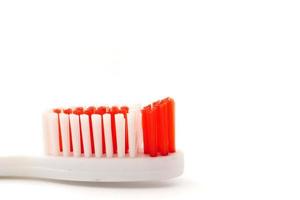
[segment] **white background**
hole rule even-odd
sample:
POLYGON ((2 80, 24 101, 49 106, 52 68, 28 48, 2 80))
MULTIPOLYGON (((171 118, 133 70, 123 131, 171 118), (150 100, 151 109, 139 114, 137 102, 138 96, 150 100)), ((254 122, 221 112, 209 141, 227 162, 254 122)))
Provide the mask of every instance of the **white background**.
POLYGON ((86 184, 17 179, 0 179, 0 191, 1 199, 86 199, 273 199, 300 199, 300 127, 300 77, 300 6, 298 1, 267 1, 263 0, 241 1, 179 1, 175 0, 131 1, 79 1, 75 0, 29 1, 0 1, 0 131, 0 155, 20 154, 39 155, 42 151, 41 113, 45 109, 61 106, 139 103, 145 104, 166 96, 174 97, 177 104, 177 147, 185 152, 185 171, 183 176, 172 181, 157 183, 129 184, 86 184))

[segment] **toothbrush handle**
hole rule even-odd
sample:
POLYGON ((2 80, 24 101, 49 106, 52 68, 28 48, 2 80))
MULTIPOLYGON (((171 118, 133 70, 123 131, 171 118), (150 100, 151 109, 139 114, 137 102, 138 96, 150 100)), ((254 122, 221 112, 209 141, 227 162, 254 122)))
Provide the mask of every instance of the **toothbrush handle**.
POLYGON ((75 181, 104 182, 140 181, 151 181, 168 179, 179 176, 183 173, 183 153, 177 152, 168 156, 164 156, 152 158, 153 157, 140 156, 133 158, 96 158, 56 157, 52 156, 38 157, 23 157, 19 156, 13 157, 0 157, 0 177, 24 177, 48 179, 75 181))

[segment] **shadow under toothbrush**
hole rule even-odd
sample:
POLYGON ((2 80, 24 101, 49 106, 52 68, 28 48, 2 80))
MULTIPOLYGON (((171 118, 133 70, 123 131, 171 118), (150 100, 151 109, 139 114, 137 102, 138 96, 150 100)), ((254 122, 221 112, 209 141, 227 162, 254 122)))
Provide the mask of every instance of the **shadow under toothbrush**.
POLYGON ((177 187, 184 184, 185 183, 184 179, 180 178, 179 178, 172 180, 159 181, 141 182, 93 182, 73 181, 56 180, 46 179, 33 178, 19 177, 1 177, 0 180, 8 180, 31 181, 46 182, 50 183, 67 185, 79 187, 107 188, 128 189, 134 189, 141 188, 145 189, 150 188, 148 189, 155 188, 162 188, 177 187))

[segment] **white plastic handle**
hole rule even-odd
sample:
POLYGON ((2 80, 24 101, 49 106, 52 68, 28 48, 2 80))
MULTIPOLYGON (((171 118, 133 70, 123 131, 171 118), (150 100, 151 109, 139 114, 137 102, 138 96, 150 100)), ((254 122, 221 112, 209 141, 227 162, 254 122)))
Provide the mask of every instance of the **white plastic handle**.
POLYGON ((61 180, 76 181, 103 182, 155 181, 177 177, 183 173, 183 153, 177 152, 166 156, 150 157, 143 155, 139 155, 134 158, 116 158, 118 157, 109 158, 101 157, 103 158, 66 157, 48 156, 39 158, 25 157, 0 157, 0 176, 5 177, 25 177, 51 179, 61 180))

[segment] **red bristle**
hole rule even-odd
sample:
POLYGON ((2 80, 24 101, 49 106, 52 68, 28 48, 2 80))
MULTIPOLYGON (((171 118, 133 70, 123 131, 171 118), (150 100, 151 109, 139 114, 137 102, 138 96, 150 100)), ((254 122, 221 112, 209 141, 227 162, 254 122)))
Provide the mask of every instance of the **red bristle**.
POLYGON ((117 141, 116 134, 115 119, 115 114, 119 113, 119 108, 117 106, 113 106, 109 111, 111 115, 111 126, 112 136, 113 148, 113 152, 116 153, 117 153, 117 141))
POLYGON ((162 140, 162 135, 163 133, 161 129, 162 127, 160 123, 161 122, 159 112, 160 114, 159 101, 153 103, 153 115, 155 116, 155 120, 154 122, 156 126, 155 125, 156 130, 157 142, 157 151, 160 152, 161 152, 162 140))
POLYGON ((91 115, 95 113, 96 108, 92 106, 90 107, 88 107, 85 111, 84 109, 84 114, 87 114, 89 116, 89 120, 90 136, 91 144, 92 154, 94 154, 95 153, 94 140, 93 134, 92 123, 91 115))
POLYGON ((119 109, 121 109, 121 112, 125 113, 123 112, 128 113, 129 109, 128 106, 123 106, 119 109))
POLYGON ((73 114, 79 115, 83 114, 83 110, 75 108, 73 111, 73 114))
POLYGON ((145 154, 149 154, 150 153, 149 151, 150 145, 149 141, 149 137, 151 133, 151 128, 149 123, 150 117, 149 119, 149 114, 148 114, 151 110, 151 104, 149 105, 144 107, 144 113, 143 126, 145 126, 144 143, 144 152, 145 154))
POLYGON ((154 112, 156 119, 155 124, 156 122, 157 139, 157 150, 160 154, 165 155, 169 152, 167 152, 164 151, 164 143, 163 138, 164 134, 166 134, 168 133, 165 133, 164 124, 163 125, 164 119, 162 115, 163 111, 159 102, 152 105, 155 107, 154 112))
POLYGON ((52 110, 53 112, 58 114, 61 113, 61 109, 57 108, 56 108, 52 110))
POLYGON ((157 156, 157 139, 156 122, 156 114, 155 116, 156 110, 158 108, 153 107, 152 109, 147 112, 148 120, 148 125, 149 129, 148 136, 149 152, 150 156, 155 157, 157 156))
POLYGON ((169 98, 169 124, 170 122, 169 129, 169 150, 170 152, 174 152, 176 151, 175 142, 175 101, 173 99, 169 98))
POLYGON ((160 104, 160 100, 156 101, 151 104, 154 106, 158 106, 160 104))
POLYGON ((126 106, 122 106, 121 109, 121 113, 123 113, 125 120, 125 153, 128 153, 129 149, 128 134, 128 124, 127 115, 129 108, 126 106))
POLYGON ((85 110, 90 112, 89 113, 93 114, 96 110, 96 107, 92 106, 89 107, 85 110))
POLYGON ((166 124, 165 126, 166 118, 165 113, 162 104, 162 102, 158 100, 152 104, 155 109, 154 110, 154 114, 156 118, 155 125, 156 123, 157 143, 157 151, 162 155, 168 155, 168 143, 166 143, 166 136, 168 136, 168 133, 166 129, 165 130, 166 124))
POLYGON ((151 109, 151 104, 148 105, 143 108, 146 109, 148 110, 151 109))
POLYGON ((59 149, 61 153, 63 149, 62 143, 62 139, 61 128, 60 124, 59 115, 61 113, 61 109, 57 108, 53 109, 53 112, 56 113, 57 113, 58 117, 58 121, 59 135, 59 149))
POLYGON ((169 97, 166 98, 161 101, 167 104, 167 109, 168 117, 167 115, 168 123, 168 130, 169 148, 169 152, 171 152, 171 153, 176 151, 175 144, 175 103, 173 99, 169 97))
MULTIPOLYGON (((81 122, 79 117, 79 121, 80 135, 80 143, 81 151, 82 155, 84 153, 83 140, 82 136, 81 123, 81 122)), ((73 114, 79 115, 83 114, 83 109, 82 107, 78 107, 74 109, 73 114)))
MULTIPOLYGON (((82 107, 76 107, 74 110, 81 113, 82 114, 83 114, 84 108, 82 107)), ((74 112, 74 111, 73 110, 73 112, 74 112)))
POLYGON ((100 114, 102 116, 101 119, 102 128, 101 126, 102 134, 102 149, 103 153, 106 153, 105 140, 104 127, 103 123, 104 125, 103 120, 103 114, 105 114, 108 109, 106 108, 108 107, 102 106, 100 107, 98 107, 95 112, 96 114, 100 114))
POLYGON ((147 111, 148 113, 146 106, 143 110, 142 108, 142 122, 143 132, 143 136, 144 152, 145 154, 149 154, 148 136, 148 116, 147 111))
POLYGON ((70 147, 70 152, 73 152, 73 146, 72 137, 72 133, 70 121, 69 122, 69 133, 70 147))
POLYGON ((68 109, 63 109, 63 112, 66 114, 71 114, 72 113, 72 109, 70 108, 66 108, 68 109))
POLYGON ((102 115, 106 113, 107 108, 103 106, 99 107, 98 107, 95 112, 97 114, 98 114, 102 115))
POLYGON ((160 131, 160 143, 159 141, 160 147, 159 146, 160 151, 160 154, 163 155, 168 155, 169 149, 169 138, 168 121, 168 113, 167 104, 165 103, 160 103, 159 108, 159 122, 158 126, 160 131))
POLYGON ((115 114, 120 112, 120 111, 119 107, 115 106, 112 106, 110 110, 110 112, 115 114))

